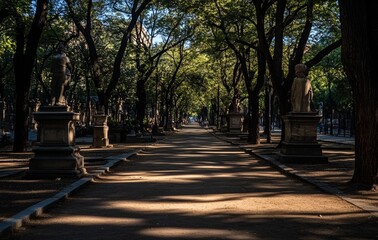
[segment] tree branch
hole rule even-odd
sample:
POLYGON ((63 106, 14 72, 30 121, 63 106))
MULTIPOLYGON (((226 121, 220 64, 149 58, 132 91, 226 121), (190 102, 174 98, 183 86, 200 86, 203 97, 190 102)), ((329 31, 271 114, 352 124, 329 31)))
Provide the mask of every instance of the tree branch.
POLYGON ((308 3, 306 14, 306 22, 299 40, 297 47, 293 53, 293 57, 290 59, 294 65, 300 62, 303 57, 304 51, 310 34, 312 27, 313 20, 313 16, 314 0, 309 0, 308 3))
POLYGON ((341 46, 341 44, 342 40, 340 39, 336 41, 329 45, 323 49, 316 55, 310 60, 305 63, 306 64, 308 68, 310 68, 314 66, 319 63, 322 59, 334 50, 341 46))

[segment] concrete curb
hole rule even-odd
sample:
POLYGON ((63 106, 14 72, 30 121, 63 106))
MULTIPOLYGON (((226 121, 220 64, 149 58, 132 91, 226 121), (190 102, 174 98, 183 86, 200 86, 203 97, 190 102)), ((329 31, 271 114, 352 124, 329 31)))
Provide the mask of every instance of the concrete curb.
POLYGON ((378 207, 372 206, 365 203, 357 199, 352 198, 337 188, 329 185, 325 183, 318 181, 315 177, 305 176, 298 171, 285 165, 271 157, 253 152, 253 150, 242 145, 238 144, 226 139, 223 139, 212 132, 211 134, 222 141, 229 143, 233 145, 237 146, 248 154, 252 155, 267 162, 274 167, 284 174, 293 177, 306 183, 308 183, 316 187, 322 191, 336 196, 349 203, 367 212, 376 217, 378 217, 378 207))
POLYGON ((108 163, 100 167, 100 169, 96 170, 95 174, 92 174, 88 177, 84 177, 76 181, 53 196, 42 201, 20 212, 5 220, 0 223, 0 236, 11 233, 14 230, 22 226, 24 222, 32 218, 40 215, 48 209, 58 202, 67 198, 75 192, 92 181, 94 179, 106 173, 113 167, 118 164, 122 161, 126 161, 130 157, 137 154, 143 150, 135 151, 119 155, 107 157, 108 163))

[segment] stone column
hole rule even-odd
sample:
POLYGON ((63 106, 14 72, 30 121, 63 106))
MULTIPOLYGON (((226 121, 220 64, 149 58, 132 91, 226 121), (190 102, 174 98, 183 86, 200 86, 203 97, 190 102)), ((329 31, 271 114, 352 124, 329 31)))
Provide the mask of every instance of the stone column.
POLYGON ((74 125, 79 119, 79 114, 68 111, 68 106, 49 106, 47 107, 41 107, 41 111, 34 113, 35 120, 39 123, 40 133, 40 144, 33 149, 35 156, 29 160, 29 169, 27 172, 27 177, 32 178, 55 178, 59 177, 66 178, 74 177, 77 178, 86 173, 86 169, 84 167, 84 157, 80 153, 80 148, 75 145, 75 129, 74 125))

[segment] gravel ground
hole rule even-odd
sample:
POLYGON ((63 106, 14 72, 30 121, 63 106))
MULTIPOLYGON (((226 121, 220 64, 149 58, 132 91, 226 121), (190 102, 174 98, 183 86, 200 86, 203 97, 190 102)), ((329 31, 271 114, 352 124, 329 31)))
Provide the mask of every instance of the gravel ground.
POLYGON ((333 195, 324 193, 313 186, 282 174, 266 162, 247 154, 239 148, 218 140, 203 130, 193 126, 132 158, 130 162, 119 164, 108 173, 98 178, 68 199, 41 216, 28 222, 25 226, 13 234, 12 239, 24 240, 63 239, 139 239, 152 239, 156 240, 171 239, 223 239, 228 240, 243 239, 247 240, 292 239, 314 240, 323 239, 367 240, 378 238, 377 218, 333 195))

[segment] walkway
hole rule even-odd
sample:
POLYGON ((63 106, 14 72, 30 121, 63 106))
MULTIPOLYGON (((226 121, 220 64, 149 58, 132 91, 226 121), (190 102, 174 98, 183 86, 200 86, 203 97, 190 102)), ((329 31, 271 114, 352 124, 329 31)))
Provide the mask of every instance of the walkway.
POLYGON ((338 196, 347 201, 365 210, 378 217, 378 191, 373 191, 361 190, 357 189, 352 185, 347 183, 352 179, 354 170, 355 160, 355 146, 354 138, 349 138, 333 136, 318 135, 318 139, 322 146, 323 155, 328 157, 328 164, 308 164, 282 163, 277 160, 277 154, 280 149, 276 148, 280 140, 280 132, 276 132, 272 134, 272 142, 268 144, 265 136, 261 136, 261 144, 257 145, 247 143, 245 134, 240 137, 230 137, 223 133, 215 132, 214 135, 233 145, 237 146, 241 149, 268 162, 278 170, 303 181, 311 184, 328 193, 338 196))
POLYGON ((378 237, 377 219, 356 207, 332 195, 325 194, 313 187, 282 175, 264 162, 246 154, 238 148, 221 141, 204 131, 192 125, 157 145, 153 149, 146 151, 133 158, 131 162, 125 162, 113 169, 111 173, 103 176, 41 217, 32 221, 14 235, 12 239, 193 239, 374 239, 378 237))
POLYGON ((351 145, 355 145, 355 138, 353 137, 347 137, 337 136, 325 135, 319 134, 317 138, 319 139, 317 140, 328 142, 334 142, 344 144, 351 145))

